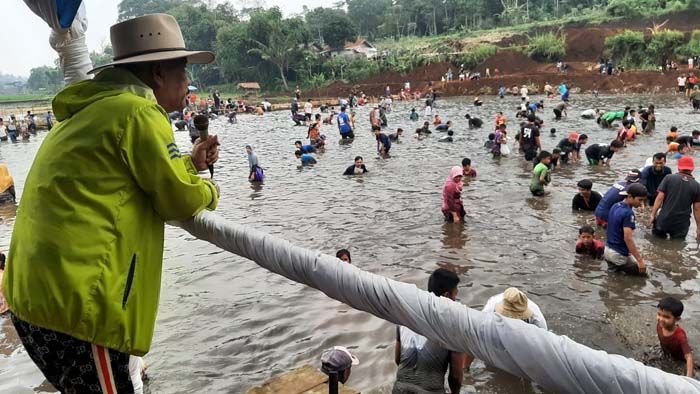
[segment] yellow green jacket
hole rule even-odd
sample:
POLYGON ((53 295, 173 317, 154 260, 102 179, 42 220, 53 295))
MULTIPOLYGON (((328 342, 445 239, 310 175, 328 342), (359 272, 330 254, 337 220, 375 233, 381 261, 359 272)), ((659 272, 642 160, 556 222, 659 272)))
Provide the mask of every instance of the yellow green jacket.
POLYGON ((19 318, 34 325, 63 333, 94 344, 136 355, 147 354, 151 344, 159 301, 162 265, 164 221, 186 219, 205 209, 214 209, 219 201, 213 184, 199 178, 190 157, 180 155, 166 112, 157 103, 152 91, 132 74, 121 69, 106 69, 94 79, 73 84, 61 91, 53 101, 53 110, 59 123, 47 136, 39 150, 26 180, 13 232, 4 279, 5 296, 13 313, 19 318))

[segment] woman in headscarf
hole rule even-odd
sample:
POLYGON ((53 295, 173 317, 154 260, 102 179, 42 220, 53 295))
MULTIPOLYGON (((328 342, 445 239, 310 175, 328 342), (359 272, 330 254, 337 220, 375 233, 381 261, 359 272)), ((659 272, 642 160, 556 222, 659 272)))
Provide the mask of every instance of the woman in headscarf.
POLYGON ((11 203, 15 203, 16 198, 14 184, 13 179, 10 175, 8 170, 5 164, 0 164, 0 204, 11 203))
POLYGON ((249 175, 249 181, 262 182, 264 178, 263 169, 259 166, 257 154, 253 150, 253 146, 248 144, 245 147, 248 156, 249 170, 250 170, 249 175))
POLYGON ((443 197, 442 212, 447 222, 453 222, 458 223, 463 220, 466 212, 465 212, 461 198, 463 172, 461 167, 457 166, 451 168, 450 174, 443 187, 443 197))

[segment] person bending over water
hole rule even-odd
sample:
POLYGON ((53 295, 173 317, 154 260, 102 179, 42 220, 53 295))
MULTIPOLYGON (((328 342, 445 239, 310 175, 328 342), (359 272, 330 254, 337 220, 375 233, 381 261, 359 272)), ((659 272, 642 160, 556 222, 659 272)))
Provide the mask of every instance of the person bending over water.
POLYGON ((377 150, 380 155, 387 155, 391 148, 391 142, 389 138, 385 133, 381 133, 381 127, 376 125, 372 126, 372 130, 375 136, 377 144, 377 150))
POLYGON ((295 148, 303 153, 313 153, 315 150, 314 146, 310 145, 303 145, 301 141, 297 140, 296 142, 295 140, 295 148))
POLYGON ((447 222, 451 222, 458 223, 463 220, 466 213, 461 199, 463 171, 461 167, 456 166, 451 169, 450 174, 443 187, 443 195, 442 212, 447 222))
POLYGON ((468 127, 471 129, 477 129, 482 127, 483 123, 481 119, 474 117, 473 118, 470 114, 466 114, 464 118, 468 120, 468 127))
POLYGON ((301 165, 303 166, 307 166, 312 165, 317 163, 316 159, 311 155, 307 153, 303 153, 299 150, 298 150, 296 151, 295 152, 295 156, 299 159, 301 160, 301 165))
POLYGON ((636 227, 635 220, 635 215, 633 209, 642 206, 647 197, 647 193, 646 188, 642 185, 636 183, 619 193, 624 196, 624 200, 613 205, 608 216, 607 235, 607 242, 604 257, 611 271, 622 272, 632 275, 645 275, 646 271, 646 267, 634 241, 633 231, 636 227))
POLYGON ((399 139, 402 134, 403 134, 403 130, 402 128, 398 128, 395 133, 388 134, 390 135, 389 136, 390 141, 395 142, 399 142, 399 139))
POLYGON ((613 155, 624 147, 624 144, 620 141, 616 139, 612 141, 609 145, 601 144, 593 144, 588 147, 585 151, 586 157, 589 164, 595 166, 600 165, 604 165, 609 166, 613 155))
POLYGON ((596 224, 603 228, 607 227, 607 223, 610 209, 615 204, 622 201, 625 197, 620 193, 627 189, 631 185, 639 182, 641 173, 638 169, 633 169, 627 174, 625 179, 614 184, 605 194, 595 210, 596 224))

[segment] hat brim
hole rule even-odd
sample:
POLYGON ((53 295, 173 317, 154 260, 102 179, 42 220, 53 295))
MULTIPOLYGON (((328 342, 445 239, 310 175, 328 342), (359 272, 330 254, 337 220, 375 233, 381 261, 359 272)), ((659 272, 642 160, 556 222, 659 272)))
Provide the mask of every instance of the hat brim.
POLYGON ((94 74, 104 69, 118 65, 125 64, 144 63, 149 62, 171 60, 183 58, 187 58, 187 64, 210 64, 215 58, 214 52, 206 51, 198 51, 175 50, 171 51, 166 51, 149 53, 125 58, 97 67, 89 71, 88 74, 94 74))

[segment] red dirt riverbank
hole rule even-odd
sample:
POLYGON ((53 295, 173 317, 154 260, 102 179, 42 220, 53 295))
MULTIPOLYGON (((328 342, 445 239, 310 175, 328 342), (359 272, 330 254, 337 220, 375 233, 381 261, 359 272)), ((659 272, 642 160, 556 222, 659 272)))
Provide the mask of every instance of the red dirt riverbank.
POLYGON ((680 72, 663 73, 657 72, 626 72, 619 76, 603 76, 594 71, 603 53, 605 39, 627 29, 641 31, 648 35, 654 25, 666 22, 664 28, 683 31, 689 34, 700 19, 700 12, 686 12, 662 17, 657 20, 631 20, 615 21, 595 26, 568 26, 541 29, 537 31, 561 31, 566 34, 567 52, 563 60, 570 66, 567 74, 558 73, 554 64, 537 62, 508 47, 527 44, 527 35, 513 35, 495 43, 500 49, 496 55, 486 60, 478 69, 484 76, 487 67, 494 77, 477 81, 454 81, 447 83, 438 82, 450 67, 456 75, 459 65, 446 62, 436 63, 416 68, 406 73, 386 72, 356 84, 348 84, 338 81, 325 88, 307 93, 314 97, 346 97, 353 88, 369 95, 381 96, 388 84, 395 94, 403 87, 405 82, 410 82, 412 89, 424 90, 430 80, 442 96, 496 94, 500 85, 508 87, 526 85, 540 92, 547 82, 555 86, 565 81, 574 93, 597 90, 604 93, 651 93, 672 92, 676 87, 676 78, 680 72), (499 70, 499 74, 494 74, 495 69, 499 70))

